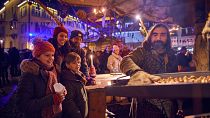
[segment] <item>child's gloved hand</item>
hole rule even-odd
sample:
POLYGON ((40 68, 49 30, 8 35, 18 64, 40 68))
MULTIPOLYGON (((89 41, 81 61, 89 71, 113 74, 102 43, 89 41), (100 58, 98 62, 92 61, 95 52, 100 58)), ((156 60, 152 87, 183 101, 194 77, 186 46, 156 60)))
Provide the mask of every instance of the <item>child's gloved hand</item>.
POLYGON ((150 74, 143 71, 137 71, 137 72, 133 74, 130 78, 129 83, 128 81, 128 85, 145 85, 153 83, 156 81, 159 81, 157 80, 161 79, 161 77, 153 75, 150 74))
POLYGON ((86 77, 87 81, 87 85, 86 83, 87 86, 92 85, 96 85, 96 82, 94 78, 90 77, 86 77))

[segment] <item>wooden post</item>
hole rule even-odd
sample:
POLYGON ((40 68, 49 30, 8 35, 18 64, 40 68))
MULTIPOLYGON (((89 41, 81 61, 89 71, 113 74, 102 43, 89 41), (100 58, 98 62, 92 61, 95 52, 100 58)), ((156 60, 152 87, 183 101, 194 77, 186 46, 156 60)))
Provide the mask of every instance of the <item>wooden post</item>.
POLYGON ((88 106, 89 106, 88 110, 89 108, 88 113, 89 111, 88 115, 88 118, 105 118, 106 104, 106 95, 104 87, 102 90, 102 88, 100 89, 94 89, 86 91, 88 92, 88 106))

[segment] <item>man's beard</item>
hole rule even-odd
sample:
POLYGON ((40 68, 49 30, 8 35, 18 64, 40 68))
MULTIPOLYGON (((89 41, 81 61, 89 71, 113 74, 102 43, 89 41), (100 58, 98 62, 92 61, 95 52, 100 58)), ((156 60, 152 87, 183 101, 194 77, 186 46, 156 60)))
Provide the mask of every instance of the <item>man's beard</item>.
POLYGON ((153 41, 151 48, 152 46, 153 51, 154 50, 159 54, 164 54, 166 51, 166 47, 163 41, 159 40, 154 42, 153 41))
POLYGON ((75 42, 71 42, 71 46, 75 48, 80 48, 80 43, 75 42))

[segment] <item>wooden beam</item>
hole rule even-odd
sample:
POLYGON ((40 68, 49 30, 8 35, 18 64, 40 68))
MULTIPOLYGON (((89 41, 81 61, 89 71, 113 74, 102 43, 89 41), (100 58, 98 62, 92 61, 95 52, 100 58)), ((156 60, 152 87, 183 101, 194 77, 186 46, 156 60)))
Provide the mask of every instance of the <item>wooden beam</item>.
POLYGON ((105 0, 58 0, 60 3, 65 4, 77 6, 89 6, 96 7, 100 7, 105 5, 107 1, 105 0))
POLYGON ((43 3, 39 0, 35 0, 35 2, 36 2, 49 14, 53 19, 56 23, 57 25, 62 26, 62 24, 58 19, 57 17, 53 15, 43 3))

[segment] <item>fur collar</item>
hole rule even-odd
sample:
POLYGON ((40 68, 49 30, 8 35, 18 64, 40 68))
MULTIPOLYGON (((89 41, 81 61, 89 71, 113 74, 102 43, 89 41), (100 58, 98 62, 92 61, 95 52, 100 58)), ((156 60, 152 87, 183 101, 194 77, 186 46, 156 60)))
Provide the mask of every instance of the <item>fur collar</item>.
POLYGON ((35 63, 35 62, 30 59, 26 59, 22 61, 20 65, 20 67, 21 71, 25 73, 29 73, 37 75, 39 74, 39 65, 35 63))

